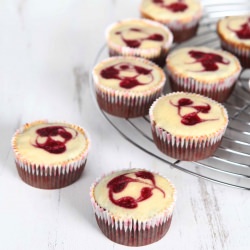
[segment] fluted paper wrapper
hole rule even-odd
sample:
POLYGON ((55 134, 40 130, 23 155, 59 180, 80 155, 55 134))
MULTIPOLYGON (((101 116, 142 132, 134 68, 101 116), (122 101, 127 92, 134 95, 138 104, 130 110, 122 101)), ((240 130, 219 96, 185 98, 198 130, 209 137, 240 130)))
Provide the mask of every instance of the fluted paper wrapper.
POLYGON ((236 56, 239 60, 242 66, 246 68, 250 68, 250 47, 247 47, 241 46, 242 44, 237 45, 237 44, 228 43, 227 41, 223 40, 222 36, 221 39, 221 47, 226 50, 230 52, 236 56))
POLYGON ((110 114, 120 117, 126 118, 130 118, 148 115, 149 109, 154 100, 158 98, 161 94, 163 89, 163 85, 156 90, 151 92, 139 94, 129 93, 125 93, 121 91, 117 90, 113 90, 96 86, 96 95, 98 103, 100 108, 110 114))
POLYGON ((171 21, 166 19, 165 21, 160 21, 163 23, 172 30, 176 30, 181 31, 193 28, 193 27, 197 26, 200 20, 202 15, 202 11, 200 11, 200 12, 193 16, 189 21, 185 20, 184 21, 180 20, 181 21, 175 20, 171 21))
POLYGON ((172 135, 162 129, 157 127, 153 124, 151 124, 152 132, 154 141, 158 149, 167 155, 171 157, 179 160, 190 161, 196 161, 207 158, 213 154, 221 143, 222 137, 226 129, 220 131, 212 137, 194 138, 188 138, 188 139, 172 135))

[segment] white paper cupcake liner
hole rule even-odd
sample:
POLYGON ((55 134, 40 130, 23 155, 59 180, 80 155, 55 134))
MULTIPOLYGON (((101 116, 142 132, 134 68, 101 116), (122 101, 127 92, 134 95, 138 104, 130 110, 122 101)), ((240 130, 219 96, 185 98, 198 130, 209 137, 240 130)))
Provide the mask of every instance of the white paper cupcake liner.
POLYGON ((247 59, 248 57, 248 61, 250 64, 250 47, 239 46, 235 44, 236 45, 227 42, 221 39, 221 46, 225 49, 231 52, 235 55, 241 57, 243 57, 247 59))
POLYGON ((183 138, 182 136, 178 136, 172 135, 163 129, 159 127, 155 126, 154 122, 152 122, 151 125, 153 132, 155 132, 158 138, 165 143, 174 147, 180 148, 182 149, 186 149, 190 147, 198 148, 211 146, 221 140, 226 130, 226 127, 222 128, 224 129, 219 130, 211 136, 211 134, 208 138, 207 136, 195 137, 183 138))
POLYGON ((85 167, 86 161, 79 168, 70 170, 68 173, 64 173, 64 170, 61 168, 51 168, 50 170, 50 174, 47 174, 47 169, 44 167, 36 167, 30 171, 27 170, 27 171, 23 168, 19 167, 18 163, 16 161, 16 165, 20 178, 27 184, 34 187, 44 189, 56 189, 65 187, 72 184, 73 183, 79 179, 85 167))
POLYGON ((190 78, 184 76, 180 76, 176 74, 173 74, 172 71, 167 68, 167 72, 168 74, 174 81, 177 85, 190 91, 198 93, 203 91, 208 92, 221 92, 232 87, 235 83, 235 82, 238 78, 240 73, 240 71, 236 72, 227 78, 225 79, 218 79, 220 80, 214 82, 210 82, 200 81, 190 77, 190 78))
POLYGON ((106 221, 108 225, 115 228, 116 229, 124 230, 125 232, 128 230, 132 230, 137 231, 146 230, 146 228, 155 227, 160 225, 166 222, 172 215, 173 209, 172 207, 168 209, 159 215, 149 220, 140 222, 140 221, 132 219, 125 219, 127 220, 116 218, 109 212, 105 210, 101 207, 95 202, 93 197, 92 196, 91 201, 92 205, 95 215, 99 218, 106 221))
POLYGON ((152 124, 152 129, 153 139, 158 149, 167 155, 171 157, 179 160, 190 161, 196 161, 204 159, 212 156, 217 149, 221 142, 224 133, 222 130, 218 137, 208 138, 203 138, 197 139, 191 138, 185 139, 177 136, 173 136, 168 133, 160 128, 155 128, 152 124))
POLYGON ((145 95, 137 95, 120 93, 119 91, 106 90, 106 92, 100 89, 96 88, 96 94, 98 103, 100 108, 105 111, 111 114, 119 117, 130 118, 148 115, 148 111, 150 107, 154 100, 158 98, 161 94, 162 93, 162 89, 160 89, 151 94, 145 95))
POLYGON ((242 46, 234 44, 228 43, 225 41, 221 39, 221 47, 226 50, 230 52, 236 56, 239 60, 244 68, 250 68, 250 48, 249 48, 242 46))
POLYGON ((201 12, 194 16, 193 16, 191 20, 186 22, 181 20, 179 22, 178 20, 162 22, 163 23, 172 30, 180 31, 183 30, 190 29, 196 26, 199 22, 201 18, 202 14, 202 12, 201 12))
MULTIPOLYGON (((125 231, 118 228, 116 229, 113 227, 108 226, 105 220, 96 217, 96 220, 99 227, 105 236, 114 242, 127 246, 137 247, 142 246, 148 245, 160 240, 163 236, 164 237, 167 232, 168 231, 171 224, 172 217, 169 218, 169 220, 162 224, 154 228, 150 227, 143 230, 137 231, 139 230, 129 230, 125 231)), ((136 223, 134 227, 137 227, 136 223)))
POLYGON ((161 86, 150 93, 152 91, 150 91, 146 93, 137 93, 139 94, 131 93, 125 93, 121 91, 117 90, 112 90, 104 87, 96 86, 96 92, 102 97, 104 101, 115 105, 116 104, 121 104, 127 106, 138 106, 144 105, 149 102, 153 100, 154 100, 161 95, 163 88, 163 86, 161 86))
POLYGON ((81 160, 78 161, 78 162, 66 164, 67 165, 48 166, 32 164, 33 163, 24 162, 21 160, 17 158, 15 158, 15 162, 16 162, 19 168, 20 168, 29 174, 40 176, 44 176, 42 175, 48 176, 52 176, 57 172, 59 176, 62 175, 66 175, 70 173, 71 172, 75 171, 85 164, 87 159, 87 153, 86 153, 81 160), (41 169, 43 169, 45 170, 41 172, 41 169))

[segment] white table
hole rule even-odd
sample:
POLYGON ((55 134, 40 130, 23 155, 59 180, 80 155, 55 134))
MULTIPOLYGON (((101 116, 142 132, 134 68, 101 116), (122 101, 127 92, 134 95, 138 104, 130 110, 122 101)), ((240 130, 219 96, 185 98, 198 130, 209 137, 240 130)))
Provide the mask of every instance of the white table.
POLYGON ((58 249, 99 249, 106 250, 127 248, 110 241, 101 233, 95 221, 89 198, 89 186, 100 175, 114 169, 137 167, 151 168, 162 173, 172 180, 178 190, 178 197, 171 227, 166 236, 158 242, 143 248, 148 249, 250 249, 250 220, 249 216, 250 206, 249 191, 224 186, 194 177, 172 168, 134 146, 117 133, 101 115, 90 93, 89 74, 97 53, 104 42, 104 31, 108 24, 116 20, 128 17, 139 17, 138 8, 140 0, 91 0, 86 1, 76 0, 55 0, 51 1, 29 0, 3 0, 0 4, 0 80, 1 84, 0 99, 0 243, 0 249, 6 250, 19 249, 23 250, 58 249), (43 118, 51 120, 62 120, 81 125, 89 132, 91 139, 91 148, 86 167, 81 179, 69 187, 58 190, 42 190, 31 187, 21 181, 16 170, 10 141, 15 130, 24 123, 43 118))

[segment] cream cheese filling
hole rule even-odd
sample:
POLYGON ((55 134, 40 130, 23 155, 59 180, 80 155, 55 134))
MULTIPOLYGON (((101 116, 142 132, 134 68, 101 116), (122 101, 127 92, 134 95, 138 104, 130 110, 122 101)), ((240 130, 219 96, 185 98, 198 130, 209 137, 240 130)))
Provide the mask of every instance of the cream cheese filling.
POLYGON ((149 49, 160 48, 164 47, 168 44, 169 36, 169 32, 166 31, 165 28, 161 27, 160 24, 154 25, 149 22, 149 21, 141 19, 127 19, 129 20, 124 20, 117 23, 111 27, 107 35, 107 40, 112 42, 114 44, 121 46, 129 47, 123 39, 130 40, 136 40, 140 42, 138 49, 149 49), (163 38, 161 41, 148 39, 146 38, 154 34, 160 34, 163 38))
POLYGON ((114 57, 105 60, 96 65, 93 70, 93 74, 95 82, 99 85, 103 86, 109 89, 122 91, 125 92, 130 91, 135 93, 139 93, 159 87, 165 83, 165 76, 163 70, 156 65, 150 62, 140 58, 130 57, 114 57), (109 78, 109 79, 102 77, 101 72, 109 67, 113 67, 119 71, 118 75, 119 79, 113 78, 109 78), (128 78, 134 79, 140 83, 140 85, 134 87, 129 89, 123 88, 120 84, 122 80, 128 78), (141 67, 151 72, 147 74, 138 73, 135 68, 137 66, 141 67), (122 68, 125 67, 125 69, 122 68))
MULTIPOLYGON (((241 68, 239 62, 237 58, 231 54, 225 51, 221 50, 217 50, 205 47, 186 47, 184 48, 177 49, 168 55, 167 60, 167 68, 169 68, 170 74, 179 75, 183 77, 189 78, 193 78, 200 81, 205 82, 211 83, 218 82, 227 78, 239 72, 241 68), (200 60, 195 58, 190 55, 190 51, 196 51, 204 53, 212 53, 218 55, 222 57, 222 62, 218 61, 218 60, 213 63, 217 65, 218 69, 214 71, 207 70, 200 60)), ((207 59, 203 61, 209 61, 207 59)))
POLYGON ((242 29, 242 25, 247 24, 249 25, 249 30, 250 28, 250 23, 249 19, 250 18, 249 14, 248 16, 232 16, 226 17, 218 21, 218 30, 223 36, 226 40, 236 43, 240 43, 250 47, 250 39, 242 39, 238 37, 235 31, 241 30, 242 29))
MULTIPOLYGON (((17 133, 14 139, 14 151, 18 154, 18 158, 22 161, 29 162, 36 165, 47 166, 53 165, 54 166, 58 164, 58 166, 65 163, 65 164, 72 160, 79 160, 83 153, 88 149, 89 143, 86 135, 83 130, 75 128, 71 125, 64 123, 56 123, 42 123, 32 124, 24 129, 24 130, 17 133), (36 141, 41 144, 45 142, 48 137, 42 137, 37 134, 37 130, 45 127, 49 127, 51 126, 62 126, 66 131, 72 135, 72 139, 71 139, 65 143, 66 148, 65 152, 57 154, 49 152, 42 148, 36 147, 36 141)), ((50 137, 56 141, 64 141, 64 139, 59 135, 50 137)))
POLYGON ((157 174, 153 174, 155 182, 155 187, 150 180, 138 177, 134 174, 139 170, 137 169, 129 170, 124 170, 116 172, 101 179, 97 184, 94 189, 93 194, 95 200, 99 206, 108 211, 116 218, 123 219, 132 219, 142 221, 152 218, 167 209, 172 212, 173 207, 175 200, 175 189, 171 183, 165 178, 157 174), (139 182, 131 182, 125 187, 123 191, 114 194, 114 198, 117 200, 121 198, 127 197, 131 197, 137 200, 139 196, 140 197, 142 189, 146 187, 152 188, 152 196, 136 204, 139 205, 135 208, 125 208, 117 205, 113 203, 110 199, 108 184, 112 179, 118 176, 123 174, 132 179, 133 179, 139 182))
POLYGON ((220 104, 216 102, 209 98, 194 94, 190 93, 184 93, 180 92, 167 95, 160 98, 154 103, 151 113, 153 121, 155 122, 157 127, 161 128, 173 135, 179 136, 190 137, 197 137, 202 136, 211 135, 222 129, 224 129, 227 124, 228 120, 228 116, 226 111, 224 107, 220 104), (183 124, 181 120, 186 115, 188 115, 195 112, 202 121, 194 125, 187 125, 183 124), (190 105, 180 107, 178 112, 178 102, 183 98, 187 98, 194 102, 190 105), (205 107, 207 105, 211 106, 209 112, 207 113, 198 112, 195 106, 205 107))
MULTIPOLYGON (((174 12, 167 8, 161 7, 160 4, 156 4, 151 0, 143 0, 141 6, 141 11, 151 17, 155 20, 159 20, 166 21, 166 20, 176 22, 174 21, 184 22, 192 20, 196 17, 201 17, 202 13, 202 8, 200 2, 195 0, 184 0, 180 2, 187 4, 187 9, 184 10, 186 11, 174 12)), ((179 2, 176 0, 165 0, 163 1, 164 5, 168 5, 179 2)))

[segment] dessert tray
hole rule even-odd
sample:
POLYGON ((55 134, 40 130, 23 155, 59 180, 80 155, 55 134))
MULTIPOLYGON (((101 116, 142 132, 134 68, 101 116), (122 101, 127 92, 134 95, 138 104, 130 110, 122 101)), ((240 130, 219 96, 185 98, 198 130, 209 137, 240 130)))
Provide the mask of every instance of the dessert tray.
MULTIPOLYGON (((173 167, 187 173, 204 179, 234 187, 250 190, 250 69, 243 69, 235 88, 231 96, 224 104, 229 114, 230 119, 229 124, 220 146, 212 157, 196 162, 191 162, 181 161, 169 157, 159 151, 155 145, 152 138, 150 123, 148 116, 130 119, 124 119, 112 116, 100 110, 96 101, 93 79, 90 76, 90 87, 92 95, 100 112, 109 122, 124 138, 137 147, 154 157, 164 162, 169 166, 173 167)), ((202 1, 204 8, 204 15, 202 20, 196 37, 179 45, 173 45, 177 47, 196 46, 205 46, 213 48, 220 48, 220 44, 215 30, 217 20, 221 17, 229 15, 235 15, 246 14, 250 12, 250 2, 247 0, 239 0, 237 1, 202 1)), ((108 57, 108 51, 105 44, 99 51, 95 58, 94 65, 103 59, 108 57)), ((164 92, 169 92, 168 83, 164 92)))

